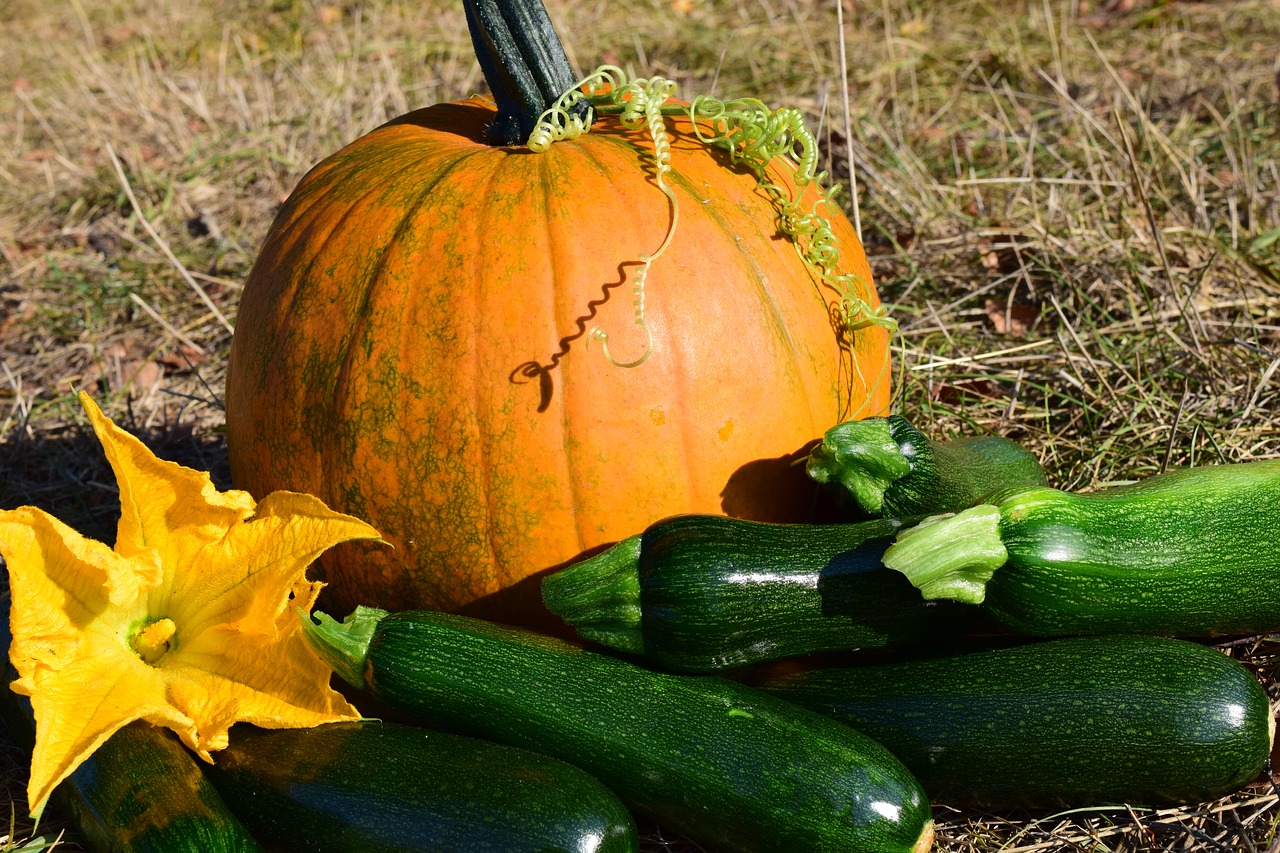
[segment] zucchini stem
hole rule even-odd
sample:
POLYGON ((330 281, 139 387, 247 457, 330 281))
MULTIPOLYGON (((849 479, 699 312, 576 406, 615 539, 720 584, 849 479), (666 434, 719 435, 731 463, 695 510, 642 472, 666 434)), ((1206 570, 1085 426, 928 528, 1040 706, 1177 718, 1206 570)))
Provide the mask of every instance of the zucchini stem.
POLYGON ((641 623, 639 568, 642 535, 637 534, 623 540, 601 553, 546 577, 542 583, 543 602, 549 610, 575 629, 581 638, 636 655, 645 651, 641 623))
POLYGON ((323 612, 316 611, 309 617, 299 608, 298 613, 304 628, 303 634, 307 641, 327 665, 352 686, 363 689, 366 685, 365 671, 370 645, 377 625, 388 615, 387 611, 358 605, 355 610, 340 623, 323 612))
POLYGON ((927 600, 943 598, 976 605, 984 602, 987 582, 1009 557, 1000 535, 1001 512, 994 506, 983 504, 952 515, 934 516, 900 532, 895 541, 885 552, 882 561, 886 567, 903 573, 927 600))
POLYGON ((827 430, 821 442, 811 453, 806 464, 807 475, 817 483, 842 485, 862 509, 869 513, 879 514, 883 507, 885 492, 889 485, 910 473, 912 466, 892 434, 890 422, 882 417, 841 423, 827 430))

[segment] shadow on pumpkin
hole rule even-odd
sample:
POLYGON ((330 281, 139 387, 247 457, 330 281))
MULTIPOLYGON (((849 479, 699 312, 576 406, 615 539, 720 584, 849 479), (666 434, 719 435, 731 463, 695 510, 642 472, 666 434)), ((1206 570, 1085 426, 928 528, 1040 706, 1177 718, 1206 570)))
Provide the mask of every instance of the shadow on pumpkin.
POLYGON ((720 494, 722 511, 725 515, 755 521, 782 523, 832 523, 843 520, 834 492, 823 487, 808 477, 805 468, 805 460, 821 439, 814 439, 795 451, 777 458, 754 460, 743 465, 733 472, 720 494))
MULTIPOLYGON (((721 493, 721 509, 724 514, 749 520, 782 523, 833 523, 841 519, 840 510, 831 492, 810 479, 805 472, 804 462, 817 439, 793 452, 776 458, 755 460, 741 466, 731 475, 721 493)), ((544 607, 541 596, 541 582, 546 576, 602 552, 616 543, 610 542, 586 550, 558 564, 539 571, 499 591, 476 600, 459 610, 462 614, 531 630, 565 639, 575 639, 574 631, 544 607)))
POLYGON ((570 559, 532 574, 505 588, 471 602, 459 610, 460 614, 525 629, 566 640, 577 641, 576 632, 560 618, 549 611, 542 602, 541 585, 543 578, 582 560, 600 553, 617 543, 608 543, 584 551, 570 559))
POLYGON ((572 344, 588 334, 588 324, 597 314, 600 308, 610 300, 612 291, 626 283, 628 279, 626 268, 644 266, 640 261, 626 261, 618 265, 618 281, 601 284, 601 296, 588 302, 584 313, 575 319, 575 332, 560 338, 558 350, 550 355, 545 362, 531 360, 516 367, 509 375, 509 380, 515 385, 537 380, 539 390, 539 404, 537 410, 540 414, 548 409, 553 398, 554 388, 552 373, 569 352, 572 344))

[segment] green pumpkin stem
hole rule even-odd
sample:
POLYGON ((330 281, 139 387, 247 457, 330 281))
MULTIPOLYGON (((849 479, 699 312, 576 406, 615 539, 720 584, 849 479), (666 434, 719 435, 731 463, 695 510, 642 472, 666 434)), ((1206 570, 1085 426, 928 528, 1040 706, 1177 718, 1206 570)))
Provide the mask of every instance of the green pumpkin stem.
MULTIPOLYGON (((574 87, 575 77, 564 50, 541 0, 463 0, 475 54, 495 99, 498 115, 489 128, 486 141, 496 146, 525 144, 541 116, 566 91, 574 87)), ((581 104, 573 113, 589 123, 586 104, 581 104)))

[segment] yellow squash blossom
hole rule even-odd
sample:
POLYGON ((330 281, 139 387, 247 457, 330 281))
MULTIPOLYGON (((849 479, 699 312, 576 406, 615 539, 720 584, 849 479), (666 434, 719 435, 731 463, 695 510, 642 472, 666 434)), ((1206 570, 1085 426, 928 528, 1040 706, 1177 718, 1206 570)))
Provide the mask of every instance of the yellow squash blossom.
POLYGON ((241 720, 265 727, 302 727, 359 717, 359 712, 329 686, 330 672, 302 638, 296 608, 309 612, 322 584, 306 581, 305 568, 325 550, 342 541, 379 538, 374 527, 330 510, 312 496, 277 491, 256 504, 246 491, 219 492, 206 474, 155 457, 139 440, 115 426, 84 393, 79 396, 118 480, 122 510, 115 549, 83 537, 51 515, 30 506, 0 513, 0 550, 7 564, 11 591, 11 661, 19 674, 11 689, 31 698, 37 724, 28 798, 33 815, 39 815, 52 789, 119 728, 137 719, 173 729, 203 759, 227 744, 229 726, 241 720))

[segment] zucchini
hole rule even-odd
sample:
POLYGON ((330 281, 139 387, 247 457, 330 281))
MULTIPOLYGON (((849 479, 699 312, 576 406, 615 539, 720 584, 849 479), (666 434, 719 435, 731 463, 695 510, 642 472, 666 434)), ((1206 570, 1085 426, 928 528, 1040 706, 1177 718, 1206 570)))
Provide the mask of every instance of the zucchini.
POLYGON ((1280 539, 1275 533, 1280 516, 1280 459, 1183 469, 1083 495, 1045 487, 1018 489, 993 496, 988 503, 902 531, 883 557, 886 565, 902 572, 927 596, 980 604, 1001 624, 1017 632, 1035 635, 1133 633, 1199 637, 1261 633, 1280 628, 1280 539))
POLYGON ((710 515, 685 515, 662 520, 600 554, 543 578, 542 593, 547 608, 575 628, 580 637, 629 653, 642 654, 669 669, 706 672, 799 654, 890 646, 954 635, 979 628, 981 615, 972 608, 925 601, 904 577, 883 567, 880 558, 904 523, 896 520, 873 520, 855 524, 819 525, 771 524, 710 515))
POLYGON ((393 614, 360 607, 340 625, 321 613, 305 623, 310 641, 341 676, 387 703, 429 722, 512 745, 534 749, 580 767, 608 786, 634 811, 713 850, 800 853, 837 850, 888 853, 927 850, 933 841, 929 805, 914 777, 883 747, 847 726, 751 688, 712 676, 683 676, 651 671, 619 658, 583 650, 562 641, 458 615, 418 611, 393 614))
POLYGON ((238 726, 229 746, 217 754, 208 774, 229 805, 269 849, 283 851, 388 853, 557 850, 587 853, 626 853, 639 849, 635 824, 625 806, 596 780, 570 765, 527 751, 454 734, 406 725, 370 721, 330 724, 308 729, 269 730, 238 726))
MULTIPOLYGON (((87 848, 98 853, 261 853, 261 847, 209 783, 191 752, 166 729, 136 720, 117 731, 54 790, 51 801, 76 829, 87 848)), ((35 723, 29 699, 0 686, 2 713, 11 738, 29 756, 34 742, 35 723)))
POLYGON ((935 443, 900 415, 844 422, 829 429, 809 456, 805 467, 810 478, 833 488, 868 515, 896 518, 954 512, 971 507, 992 493, 1014 486, 1047 485, 1046 475, 1036 456, 1018 443, 996 436, 966 437, 935 443))
POLYGON ((1241 788, 1265 768, 1275 726, 1265 691, 1249 671, 1219 651, 1186 641, 1155 637, 1111 636, 1062 639, 933 659, 864 667, 816 669, 781 676, 757 683, 764 690, 857 727, 889 748, 915 773, 932 799, 956 806, 1009 807, 1078 807, 1115 803, 1158 805, 1212 800, 1241 788))
MULTIPOLYGON (((261 853, 262 849, 242 823, 231 812, 204 775, 196 758, 169 730, 137 720, 118 730, 53 790, 51 801, 76 829, 87 847, 96 853, 261 853)), ((0 686, 0 714, 13 742, 29 756, 35 741, 35 717, 29 698, 0 686)), ((0 617, 0 648, 8 650, 10 639, 8 617, 0 617)), ((5 684, 18 677, 12 665, 5 664, 5 684)), ((7 595, 1 603, 7 613, 7 595)))

